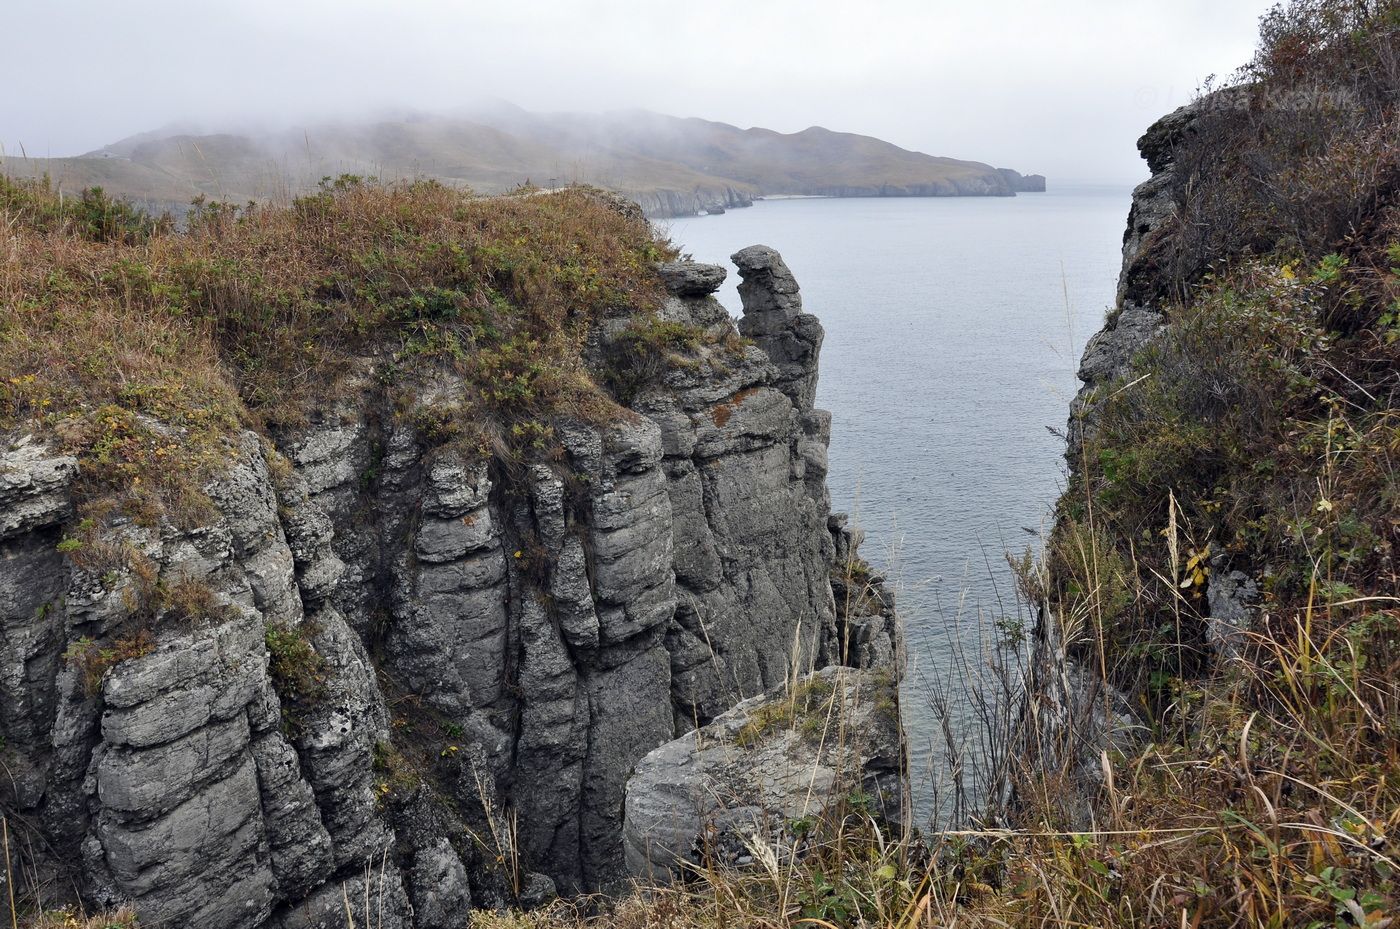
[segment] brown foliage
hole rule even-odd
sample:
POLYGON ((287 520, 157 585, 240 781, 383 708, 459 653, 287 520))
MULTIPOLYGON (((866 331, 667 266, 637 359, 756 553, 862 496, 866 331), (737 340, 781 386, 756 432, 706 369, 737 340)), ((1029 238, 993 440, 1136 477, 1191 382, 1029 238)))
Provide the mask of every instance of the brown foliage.
POLYGON ((384 186, 344 177, 287 206, 236 209, 198 203, 183 234, 99 198, 65 202, 45 184, 0 183, 0 429, 43 428, 81 457, 85 496, 118 498, 126 510, 149 520, 170 512, 188 525, 208 515, 200 488, 228 459, 227 438, 241 425, 264 427, 295 423, 344 394, 347 375, 370 370, 389 387, 445 371, 461 378, 467 389, 457 408, 462 419, 495 419, 504 425, 568 414, 596 419, 616 408, 584 364, 581 352, 591 326, 606 314, 657 307, 663 294, 652 265, 672 253, 643 222, 588 191, 481 199, 429 182, 384 186))

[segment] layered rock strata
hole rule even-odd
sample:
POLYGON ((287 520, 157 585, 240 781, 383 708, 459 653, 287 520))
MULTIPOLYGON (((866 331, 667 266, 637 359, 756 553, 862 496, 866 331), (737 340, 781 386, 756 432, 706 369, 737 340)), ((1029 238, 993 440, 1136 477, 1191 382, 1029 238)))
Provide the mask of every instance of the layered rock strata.
MULTIPOLYGON (((42 436, 6 436, 0 448, 0 804, 47 901, 76 886, 88 905, 131 904, 149 925, 311 928, 343 925, 348 905, 357 924, 422 929, 466 925, 467 910, 604 886, 623 876, 623 787, 632 766, 654 748, 817 666, 890 660, 895 651, 889 602, 837 603, 831 577, 851 555, 852 534, 830 511, 825 481, 829 415, 813 407, 821 329, 778 254, 758 246, 740 253, 747 342, 712 296, 724 270, 684 263, 662 269, 671 291, 663 316, 708 331, 716 340, 632 399, 632 412, 607 426, 560 422, 560 461, 487 460, 425 434, 372 377, 307 427, 268 438, 242 434, 230 469, 207 489, 218 516, 200 528, 122 523, 107 538, 73 545, 75 460, 52 451, 42 436)), ((589 351, 608 359, 634 319, 624 313, 602 324, 589 351)), ((419 399, 449 401, 459 386, 445 380, 419 399)))

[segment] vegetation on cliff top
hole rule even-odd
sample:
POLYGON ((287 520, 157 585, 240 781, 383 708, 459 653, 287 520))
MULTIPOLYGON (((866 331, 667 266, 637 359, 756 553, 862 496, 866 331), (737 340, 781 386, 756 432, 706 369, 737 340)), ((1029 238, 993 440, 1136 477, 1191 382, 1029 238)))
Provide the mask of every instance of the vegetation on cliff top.
POLYGON ((279 207, 197 204, 183 232, 93 191, 68 199, 47 184, 0 179, 0 430, 41 429, 79 457, 85 495, 151 520, 162 511, 192 523, 206 513, 200 486, 226 458, 228 437, 240 426, 264 429, 297 424, 371 378, 405 398, 405 414, 421 418, 442 435, 473 438, 484 447, 547 435, 549 419, 563 413, 597 421, 618 409, 587 368, 582 353, 590 327, 608 313, 653 311, 664 294, 652 266, 675 255, 635 213, 608 196, 573 188, 550 194, 477 198, 432 182, 385 185, 345 177, 324 181, 319 192, 279 207), (408 386, 429 384, 447 372, 462 386, 427 410, 408 386))
POLYGON ((1133 739, 1092 754, 1101 782, 1084 808, 1085 771, 1010 764, 1015 800, 994 824, 916 841, 894 841, 846 809, 804 862, 769 861, 755 842, 756 869, 697 868, 696 884, 633 896, 595 918, 567 909, 483 921, 499 927, 632 926, 1365 927, 1396 926, 1400 910, 1400 589, 1394 563, 1400 532, 1400 9, 1395 0, 1294 0, 1264 17, 1258 56, 1174 147, 1176 216, 1146 245, 1147 271, 1167 324, 1117 383, 1102 387, 1044 559, 1025 568, 1028 591, 1057 618, 1070 653, 1125 694, 1139 725, 1133 739), (1233 570, 1253 578, 1260 594, 1231 658, 1207 637, 1210 579, 1233 570))

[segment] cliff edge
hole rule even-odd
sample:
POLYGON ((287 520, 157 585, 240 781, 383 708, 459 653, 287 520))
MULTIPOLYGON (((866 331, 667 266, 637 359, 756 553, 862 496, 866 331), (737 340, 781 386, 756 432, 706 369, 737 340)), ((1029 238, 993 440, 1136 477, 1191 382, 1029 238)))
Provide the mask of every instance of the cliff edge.
POLYGON ((10 341, 0 465, 0 757, 8 774, 0 790, 22 876, 18 896, 52 903, 75 890, 86 905, 129 905, 150 925, 317 927, 356 923, 422 929, 465 925, 469 908, 511 905, 602 886, 622 876, 623 781, 644 754, 800 672, 831 664, 890 662, 895 636, 888 609, 854 613, 832 595, 839 554, 851 558, 851 535, 831 513, 824 480, 829 415, 812 405, 822 333, 778 254, 758 246, 737 254, 746 308, 739 329, 712 296, 725 270, 674 261, 633 207, 593 193, 472 201, 430 184, 383 190, 347 180, 284 211, 209 212, 179 236, 104 201, 90 201, 99 226, 74 225, 41 190, 4 187, 15 234, 0 264, 18 267, 10 341), (77 314, 108 327, 72 342, 53 332, 54 315, 77 314), (90 289, 73 271, 104 266, 90 289))

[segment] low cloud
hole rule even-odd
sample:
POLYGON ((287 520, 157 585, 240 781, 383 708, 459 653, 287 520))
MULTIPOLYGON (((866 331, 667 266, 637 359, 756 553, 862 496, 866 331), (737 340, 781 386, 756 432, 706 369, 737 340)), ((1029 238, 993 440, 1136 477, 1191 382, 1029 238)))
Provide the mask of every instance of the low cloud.
POLYGON ((13 0, 7 7, 6 93, 0 103, 0 140, 8 154, 53 156, 83 153, 133 133, 181 121, 205 130, 369 117, 403 109, 443 112, 495 97, 538 111, 596 111, 633 107, 792 131, 816 124, 879 136, 907 148, 1044 173, 1056 180, 1126 182, 1144 175, 1132 143, 1153 119, 1183 102, 1209 73, 1228 73, 1248 58, 1263 0, 1236 3, 1067 0, 1059 3, 961 4, 881 0, 862 6, 821 0, 716 0, 704 4, 629 0, 525 0, 493 4, 455 0, 209 0, 195 4, 167 0, 13 0))

